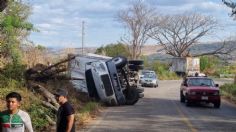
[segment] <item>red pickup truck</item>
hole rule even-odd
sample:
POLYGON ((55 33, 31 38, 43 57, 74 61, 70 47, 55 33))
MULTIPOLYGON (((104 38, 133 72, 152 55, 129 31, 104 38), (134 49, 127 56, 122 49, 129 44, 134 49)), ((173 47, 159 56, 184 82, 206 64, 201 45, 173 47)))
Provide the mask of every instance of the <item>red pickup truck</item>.
POLYGON ((189 106, 193 104, 193 103, 204 102, 209 103, 213 103, 215 108, 220 108, 221 101, 220 96, 219 84, 214 84, 214 81, 211 79, 207 77, 203 77, 195 76, 193 77, 187 77, 183 79, 180 90, 180 101, 184 103, 185 102, 187 107, 188 106, 189 106))

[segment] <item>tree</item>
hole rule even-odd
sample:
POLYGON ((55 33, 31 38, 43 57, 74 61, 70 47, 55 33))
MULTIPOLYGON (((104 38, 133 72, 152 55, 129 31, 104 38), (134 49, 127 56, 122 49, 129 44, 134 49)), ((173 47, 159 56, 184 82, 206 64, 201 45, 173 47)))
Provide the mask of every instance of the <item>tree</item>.
POLYGON ((223 3, 227 6, 232 9, 231 16, 232 18, 233 16, 236 20, 236 2, 228 1, 229 0, 225 1, 227 0, 222 0, 223 3))
POLYGON ((110 44, 104 47, 104 46, 99 47, 96 51, 95 53, 98 54, 106 55, 112 57, 118 56, 119 55, 123 56, 128 57, 129 54, 127 50, 126 45, 125 45, 121 43, 116 43, 118 44, 110 44))
POLYGON ((152 29, 149 35, 152 38, 156 40, 159 44, 163 46, 166 51, 167 54, 177 57, 185 57, 190 55, 190 47, 197 43, 200 39, 204 37, 215 29, 217 25, 217 23, 212 17, 208 16, 204 16, 199 14, 193 13, 183 13, 185 14, 169 15, 163 16, 156 18, 155 23, 152 25, 156 25, 152 29))
MULTIPOLYGON (((234 17, 236 21, 236 2, 229 1, 223 0, 221 1, 227 6, 232 9, 231 17, 234 17)), ((234 84, 236 84, 236 73, 234 79, 234 84)))
POLYGON ((21 45, 26 39, 30 32, 30 31, 34 30, 33 26, 34 25, 27 21, 30 14, 30 6, 29 6, 25 4, 20 1, 10 0, 8 0, 8 5, 5 9, 5 11, 0 13, 0 39, 1 43, 0 48, 0 54, 1 58, 4 58, 11 61, 8 62, 15 63, 20 63, 21 61, 21 45))
POLYGON ((1 0, 0 3, 0 12, 4 10, 6 8, 7 4, 7 0, 1 0))
POLYGON ((149 38, 148 35, 147 35, 151 28, 152 27, 151 22, 151 18, 153 18, 155 14, 155 10, 150 8, 140 0, 133 2, 129 8, 122 10, 118 13, 118 20, 124 25, 128 32, 121 40, 122 42, 123 43, 127 45, 131 60, 132 59, 136 59, 140 57, 142 48, 149 38))

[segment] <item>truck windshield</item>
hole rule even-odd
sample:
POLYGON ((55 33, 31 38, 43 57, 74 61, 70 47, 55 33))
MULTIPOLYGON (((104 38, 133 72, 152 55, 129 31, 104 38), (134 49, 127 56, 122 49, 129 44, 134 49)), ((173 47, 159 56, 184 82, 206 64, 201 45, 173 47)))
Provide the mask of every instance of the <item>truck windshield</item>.
POLYGON ((190 80, 189 78, 188 85, 191 86, 214 86, 214 82, 210 79, 204 78, 191 78, 190 80))

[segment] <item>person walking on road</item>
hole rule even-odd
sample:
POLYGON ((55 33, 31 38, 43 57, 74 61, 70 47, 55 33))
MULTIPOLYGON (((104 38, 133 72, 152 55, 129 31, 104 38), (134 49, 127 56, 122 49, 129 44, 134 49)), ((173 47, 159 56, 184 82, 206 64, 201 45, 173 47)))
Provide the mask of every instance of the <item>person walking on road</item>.
POLYGON ((75 115, 74 109, 70 103, 69 103, 67 98, 68 94, 68 92, 64 89, 58 89, 54 94, 58 103, 60 104, 60 106, 57 113, 57 121, 56 132, 75 132, 75 120, 74 113, 75 115))
POLYGON ((0 131, 5 132, 25 132, 25 130, 26 128, 28 132, 33 132, 32 124, 31 121, 30 117, 28 113, 20 109, 19 110, 21 100, 21 96, 19 93, 15 92, 10 92, 6 97, 7 110, 4 111, 0 113, 0 123, 1 127, 0 131))

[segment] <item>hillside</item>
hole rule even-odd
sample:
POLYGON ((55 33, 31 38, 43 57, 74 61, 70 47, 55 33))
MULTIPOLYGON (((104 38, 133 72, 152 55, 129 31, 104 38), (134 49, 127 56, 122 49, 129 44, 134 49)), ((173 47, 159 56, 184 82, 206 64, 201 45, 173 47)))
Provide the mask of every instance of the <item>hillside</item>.
MULTIPOLYGON (((190 53, 193 55, 204 53, 211 52, 219 48, 222 44, 223 43, 208 43, 206 44, 198 44, 194 46, 190 49, 190 53)), ((160 48, 155 52, 154 50, 149 50, 147 49, 151 49, 154 47, 150 46, 146 46, 145 49, 147 50, 144 50, 144 54, 149 54, 148 57, 150 61, 153 60, 167 61, 171 59, 173 57, 171 56, 166 54, 164 50, 160 48)), ((232 51, 230 58, 229 56, 227 57, 221 55, 221 57, 225 59, 229 62, 231 63, 235 62, 236 58, 236 51, 234 51, 233 53, 232 51)), ((233 43, 229 46, 234 46, 236 49, 236 43, 233 43)))
MULTIPOLYGON (((171 56, 166 54, 164 49, 159 45, 145 45, 142 50, 142 54, 146 56, 148 56, 148 58, 150 61, 154 60, 167 61, 171 59, 173 57, 171 56)), ((191 48, 190 53, 194 55, 201 53, 204 53, 213 51, 218 48, 223 44, 218 42, 217 42, 215 43, 210 43, 202 44, 204 43, 198 44, 196 45, 191 48)), ((80 48, 65 48, 63 49, 49 48, 48 52, 53 56, 62 57, 63 57, 69 53, 77 54, 82 53, 82 49, 80 48)), ((95 53, 97 47, 90 47, 88 48, 84 48, 84 53, 95 53)), ((236 51, 235 51, 231 54, 232 56, 232 58, 227 61, 232 62, 236 60, 236 51)), ((235 43, 231 43, 234 45, 236 45, 235 43)))

